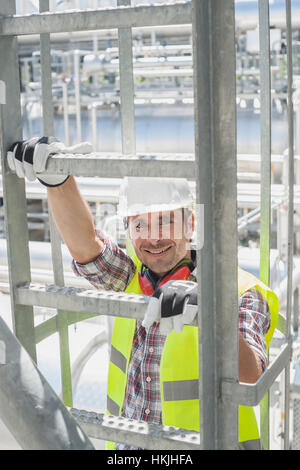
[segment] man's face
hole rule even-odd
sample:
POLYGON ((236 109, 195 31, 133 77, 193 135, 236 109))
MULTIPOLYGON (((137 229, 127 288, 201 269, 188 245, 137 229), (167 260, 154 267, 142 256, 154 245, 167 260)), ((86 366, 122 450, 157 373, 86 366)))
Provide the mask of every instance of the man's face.
POLYGON ((188 220, 184 222, 184 212, 181 208, 174 211, 168 211, 143 214, 129 217, 128 225, 129 235, 131 241, 135 249, 136 254, 140 261, 160 277, 169 271, 180 261, 184 258, 189 256, 189 239, 191 238, 193 230, 193 217, 191 213, 188 220))

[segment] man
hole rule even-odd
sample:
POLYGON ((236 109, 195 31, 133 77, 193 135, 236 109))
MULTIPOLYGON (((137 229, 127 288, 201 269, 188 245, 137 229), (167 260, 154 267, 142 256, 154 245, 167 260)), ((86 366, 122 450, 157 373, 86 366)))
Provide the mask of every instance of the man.
MULTIPOLYGON (((194 229, 194 216, 191 210, 192 200, 187 181, 182 179, 154 178, 127 178, 122 186, 120 201, 120 213, 124 217, 129 239, 128 256, 118 246, 95 229, 92 215, 87 203, 83 199, 72 175, 45 176, 40 182, 48 187, 48 198, 58 228, 73 258, 73 267, 76 274, 85 277, 94 287, 136 293, 143 293, 152 297, 143 322, 122 318, 116 318, 113 332, 108 382, 107 408, 109 413, 139 420, 197 430, 199 426, 198 384, 198 346, 197 327, 187 325, 193 322, 197 300, 195 277, 196 254, 190 242, 194 229)), ((274 322, 278 307, 274 294, 252 276, 239 270, 239 380, 245 382, 254 383, 260 377, 267 364, 265 337, 270 327, 270 309, 274 322)), ((8 165, 21 177, 33 178, 44 169, 49 155, 58 151, 71 151, 52 138, 41 138, 14 144, 8 153, 8 165)), ((240 442, 256 442, 259 438, 252 409, 248 407, 240 407, 240 442)), ((133 449, 128 445, 117 444, 116 449, 133 449)), ((90 150, 85 143, 79 149, 90 150)), ((115 448, 114 443, 109 443, 107 448, 115 448)))

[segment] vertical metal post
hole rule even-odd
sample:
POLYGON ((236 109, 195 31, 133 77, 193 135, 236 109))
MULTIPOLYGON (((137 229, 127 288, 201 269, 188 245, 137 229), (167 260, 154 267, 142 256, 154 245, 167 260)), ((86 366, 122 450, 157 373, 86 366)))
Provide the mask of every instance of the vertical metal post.
MULTIPOLYGON (((41 62, 42 99, 43 117, 43 132, 49 136, 53 135, 54 131, 53 109, 52 98, 52 88, 51 65, 50 38, 50 34, 40 34, 41 62)), ((52 259, 54 270, 54 277, 56 285, 64 286, 64 278, 62 258, 61 247, 61 241, 59 233, 54 222, 51 213, 50 215, 50 226, 52 255, 52 259)), ((40 12, 49 11, 49 0, 40 0, 40 12)))
POLYGON ((98 149, 98 145, 97 126, 97 104, 95 103, 94 102, 91 106, 91 112, 92 130, 92 134, 93 150, 96 152, 98 149))
POLYGON ((65 143, 68 147, 70 145, 69 126, 69 120, 68 101, 68 87, 67 83, 63 82, 62 82, 63 102, 64 123, 65 137, 65 143))
MULTIPOLYGON (((6 84, 6 98, 5 103, 0 105, 0 129, 1 149, 5 219, 9 267, 9 274, 11 293, 11 307, 14 332, 34 361, 36 361, 36 350, 34 336, 34 325, 33 308, 15 304, 14 290, 17 285, 30 281, 30 262, 28 244, 27 210, 25 192, 25 182, 14 174, 9 174, 6 163, 6 153, 8 149, 14 142, 22 139, 22 126, 20 100, 20 92, 17 37, 0 37, 0 61, 3 65, 0 69, 0 79, 6 84)), ((15 14, 15 1, 0 2, 0 15, 10 15, 15 14)))
POLYGON ((203 449, 238 449, 238 406, 230 401, 224 401, 220 395, 221 381, 225 378, 234 382, 238 382, 238 311, 237 266, 237 172, 236 149, 235 26, 234 0, 192 0, 195 113, 195 148, 197 192, 197 204, 204 204, 204 247, 197 253, 198 299, 200 308, 199 323, 201 330, 199 341, 199 354, 200 422, 201 442, 203 449))
MULTIPOLYGON (((51 67, 50 34, 41 34, 40 40, 41 54, 42 99, 43 107, 43 130, 46 135, 53 135, 54 131, 53 118, 52 89, 51 67)), ((61 373, 64 404, 72 406, 71 364, 70 363, 68 327, 67 312, 62 311, 58 311, 57 317, 60 346, 61 373)), ((64 276, 61 246, 61 239, 49 206, 49 217, 51 245, 52 261, 54 273, 54 281, 56 285, 64 286, 64 276)), ((40 0, 40 12, 49 11, 49 0, 40 0)))
MULTIPOLYGON (((261 208, 260 231, 260 279, 267 285, 269 285, 270 245, 270 225, 271 203, 271 85, 270 62, 270 39, 269 0, 259 0, 259 29, 260 51, 260 86, 261 108, 261 208)), ((260 403, 260 428, 262 444, 265 449, 269 449, 269 393, 268 391, 260 403)))
MULTIPOLYGON (((131 28, 118 28, 119 46, 119 60, 120 82, 121 112, 122 138, 122 149, 124 154, 136 154, 135 122, 134 95, 133 65, 132 58, 132 35, 131 28)), ((118 0, 118 6, 131 5, 131 0, 118 0)))
POLYGON ((268 0, 261 0, 259 3, 259 25, 260 47, 260 78, 261 88, 260 92, 261 98, 261 192, 261 224, 260 228, 261 232, 260 239, 260 278, 264 283, 269 284, 269 261, 270 239, 270 217, 271 177, 271 86, 270 63, 269 8, 269 4, 268 0))
MULTIPOLYGON (((286 338, 290 340, 291 334, 291 315, 292 307, 293 285, 293 256, 294 218, 294 121, 293 98, 293 73, 292 50, 292 36, 291 13, 291 0, 286 0, 287 44, 287 63, 288 85, 288 133, 289 137, 288 156, 288 179, 289 183, 288 188, 288 253, 287 294, 286 333, 286 338)), ((285 450, 289 450, 289 432, 290 396, 290 361, 285 368, 285 409, 284 432, 284 446, 285 450)))
MULTIPOLYGON (((46 134, 50 136, 54 134, 53 112, 52 97, 52 87, 51 64, 50 34, 40 34, 40 55, 41 73, 42 95, 43 124, 43 129, 46 134)), ((44 12, 49 10, 49 0, 39 0, 39 11, 44 12)))
POLYGON ((293 305, 293 329, 294 335, 298 336, 299 324, 299 288, 296 288, 294 292, 293 305))
POLYGON ((81 113, 80 92, 80 52, 79 50, 75 50, 73 56, 74 77, 75 95, 76 116, 77 136, 77 140, 79 143, 82 139, 81 124, 81 113))
MULTIPOLYGON (((288 210, 285 204, 279 210, 278 228, 277 226, 278 234, 277 245, 279 249, 280 258, 287 266, 288 258, 288 235, 287 231, 288 223, 288 210)), ((289 181, 289 161, 288 150, 283 151, 282 174, 283 196, 288 201, 289 181)))

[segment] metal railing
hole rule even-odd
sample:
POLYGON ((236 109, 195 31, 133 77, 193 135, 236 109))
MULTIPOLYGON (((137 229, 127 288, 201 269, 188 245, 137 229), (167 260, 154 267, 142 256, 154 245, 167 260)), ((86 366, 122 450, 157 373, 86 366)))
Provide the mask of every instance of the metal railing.
MULTIPOLYGON (((128 423, 125 419, 84 414, 73 410, 72 414, 90 435, 149 448, 165 448, 238 449, 238 404, 253 406, 263 400, 261 411, 261 435, 265 448, 269 448, 268 390, 281 371, 285 370, 286 381, 285 398, 285 448, 289 448, 289 368, 292 345, 290 329, 293 242, 293 152, 291 44, 288 40, 289 86, 288 92, 289 118, 289 152, 288 299, 285 330, 285 340, 281 351, 256 384, 250 385, 238 383, 237 212, 236 113, 235 62, 234 0, 206 0, 167 5, 131 7, 130 0, 118 0, 118 8, 62 13, 48 13, 49 0, 40 0, 40 14, 15 16, 15 1, 1 3, 0 61, 6 65, 0 69, 0 78, 6 85, 6 104, 1 105, 1 146, 8 253, 14 332, 31 357, 36 362, 37 328, 40 338, 59 331, 64 403, 72 408, 70 361, 68 350, 68 326, 74 319, 81 320, 90 315, 111 315, 142 319, 145 311, 145 302, 141 296, 97 292, 64 287, 60 242, 55 226, 51 226, 51 233, 55 286, 35 285, 31 284, 25 200, 25 183, 7 170, 4 156, 11 142, 22 139, 16 35, 41 34, 42 85, 44 132, 51 135, 53 128, 50 62, 50 33, 115 28, 119 30, 120 54, 122 132, 122 156, 92 154, 84 158, 58 155, 51 157, 46 173, 65 173, 81 176, 97 176, 115 178, 126 176, 156 176, 185 177, 196 181, 196 203, 205 206, 204 230, 205 248, 197 252, 197 264, 199 311, 197 322, 199 329, 199 366, 200 434, 143 424, 128 423), (132 64, 131 57, 131 27, 192 23, 195 123, 195 159, 181 156, 148 160, 135 156, 135 143, 132 64), (56 317, 35 328, 33 310, 34 305, 58 308, 56 317), (153 434, 164 439, 150 439, 153 434)), ((269 1, 260 0, 262 135, 261 206, 261 279, 268 284, 269 276, 271 182, 270 178, 271 148, 269 45, 269 1)), ((291 32, 290 0, 286 0, 287 16, 287 31, 291 32)), ((1 413, 10 418, 0 406, 1 413)))

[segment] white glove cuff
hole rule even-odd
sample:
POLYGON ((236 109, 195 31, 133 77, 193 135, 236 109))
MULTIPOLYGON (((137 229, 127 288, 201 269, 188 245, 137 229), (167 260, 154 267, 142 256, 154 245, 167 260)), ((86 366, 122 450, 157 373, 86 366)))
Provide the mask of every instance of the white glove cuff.
POLYGON ((149 301, 145 316, 143 321, 142 324, 145 328, 147 330, 152 326, 154 322, 156 322, 160 320, 160 311, 162 295, 161 295, 159 299, 155 298, 156 297, 151 297, 149 301))
POLYGON ((43 178, 43 180, 37 177, 37 178, 44 186, 49 187, 55 187, 60 186, 66 182, 69 177, 69 175, 63 175, 57 176, 59 175, 50 175, 48 176, 43 178))

